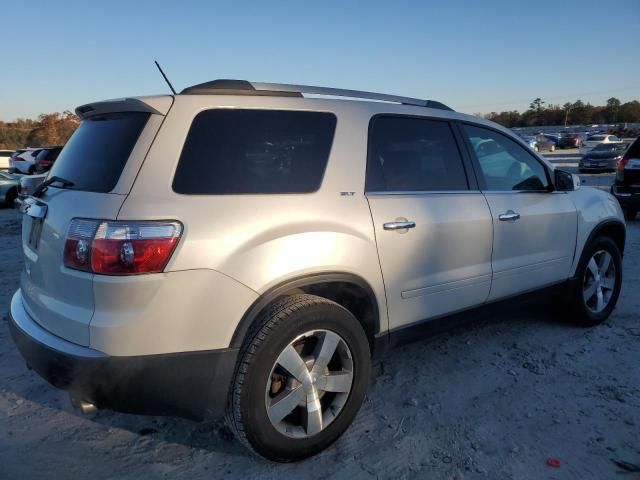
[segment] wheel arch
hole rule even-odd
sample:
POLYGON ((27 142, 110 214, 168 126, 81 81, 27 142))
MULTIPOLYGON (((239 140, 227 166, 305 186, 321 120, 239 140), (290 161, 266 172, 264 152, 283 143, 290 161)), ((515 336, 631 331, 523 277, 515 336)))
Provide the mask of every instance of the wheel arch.
MULTIPOLYGON (((579 259, 581 259, 587 246, 591 244, 597 237, 606 236, 612 239, 618 247, 622 257, 624 254, 624 249, 626 241, 626 227, 622 221, 615 219, 607 219, 597 224, 590 233, 582 248, 579 259)), ((578 267, 580 261, 577 261, 574 269, 574 274, 575 276, 575 271, 578 267)))
POLYGON ((381 330, 380 314, 376 295, 368 282, 355 274, 339 272, 329 272, 302 276, 287 280, 271 288, 262 294, 254 302, 245 313, 236 327, 230 343, 230 348, 240 348, 243 343, 251 325, 265 308, 278 298, 290 294, 302 292, 323 297, 336 302, 351 312, 362 325, 370 344, 372 351, 374 347, 374 338, 381 330))

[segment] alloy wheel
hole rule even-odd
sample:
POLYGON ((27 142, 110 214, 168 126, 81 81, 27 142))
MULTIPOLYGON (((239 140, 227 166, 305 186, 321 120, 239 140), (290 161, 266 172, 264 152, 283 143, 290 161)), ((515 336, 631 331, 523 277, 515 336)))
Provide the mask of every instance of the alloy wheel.
POLYGON ((583 299, 588 309, 595 313, 600 313, 606 308, 610 301, 616 285, 616 268, 611 254, 604 250, 598 250, 591 258, 587 264, 583 280, 583 299))
POLYGON ((318 434, 335 420, 346 403, 353 384, 354 366, 350 349, 340 335, 328 330, 312 330, 298 336, 283 349, 272 368, 267 383, 265 393, 265 405, 270 422, 280 433, 293 438, 305 438, 318 434))

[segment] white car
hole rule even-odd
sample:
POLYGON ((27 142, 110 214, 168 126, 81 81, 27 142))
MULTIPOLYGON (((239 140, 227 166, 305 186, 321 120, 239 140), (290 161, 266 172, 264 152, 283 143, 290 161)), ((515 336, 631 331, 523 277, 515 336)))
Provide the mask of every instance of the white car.
POLYGON ((0 169, 8 169, 9 167, 9 160, 11 156, 16 152, 12 150, 0 150, 0 169))
POLYGON ((243 445, 272 460, 285 462, 303 459, 328 447, 348 428, 365 398, 373 356, 440 325, 455 326, 457 318, 445 316, 542 288, 563 294, 556 307, 576 324, 589 327, 606 321, 616 305, 622 282, 625 221, 619 203, 609 192, 581 185, 579 177, 556 168, 507 129, 487 120, 455 112, 437 101, 320 87, 220 80, 189 87, 174 96, 133 97, 82 105, 76 111, 82 120, 42 184, 23 203, 22 249, 24 265, 8 318, 11 334, 27 365, 57 387, 69 389, 75 404, 86 411, 98 408, 212 420, 221 415, 243 445))
POLYGON ((9 168, 14 170, 19 173, 27 174, 31 174, 35 172, 35 158, 42 149, 40 148, 27 148, 20 153, 12 155, 9 161, 9 168))
POLYGON ((579 154, 584 155, 598 145, 604 143, 621 143, 621 139, 614 135, 598 134, 600 135, 591 135, 584 141, 579 149, 579 154))

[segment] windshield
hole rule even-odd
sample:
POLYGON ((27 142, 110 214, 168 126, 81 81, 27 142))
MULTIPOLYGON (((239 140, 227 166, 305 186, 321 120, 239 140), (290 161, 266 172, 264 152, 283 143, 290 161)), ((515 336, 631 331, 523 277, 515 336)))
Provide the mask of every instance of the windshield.
POLYGON ((78 190, 106 193, 112 190, 117 183, 132 150, 149 117, 149 113, 133 112, 120 112, 94 116, 83 121, 71 137, 60 153, 50 172, 50 176, 57 176, 68 180, 74 184, 72 188, 78 190))

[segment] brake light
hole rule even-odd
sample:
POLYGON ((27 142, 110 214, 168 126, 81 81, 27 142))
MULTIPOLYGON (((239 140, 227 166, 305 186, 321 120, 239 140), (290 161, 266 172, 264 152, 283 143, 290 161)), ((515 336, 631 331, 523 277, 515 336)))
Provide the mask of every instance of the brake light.
POLYGON ((630 156, 628 155, 623 155, 621 159, 618 161, 617 166, 617 170, 621 172, 623 172, 630 159, 630 156))
POLYGON ((65 267, 107 275, 127 275, 162 272, 168 262, 181 236, 183 226, 177 221, 143 221, 135 222, 74 219, 71 224, 65 244, 64 259, 65 267))

